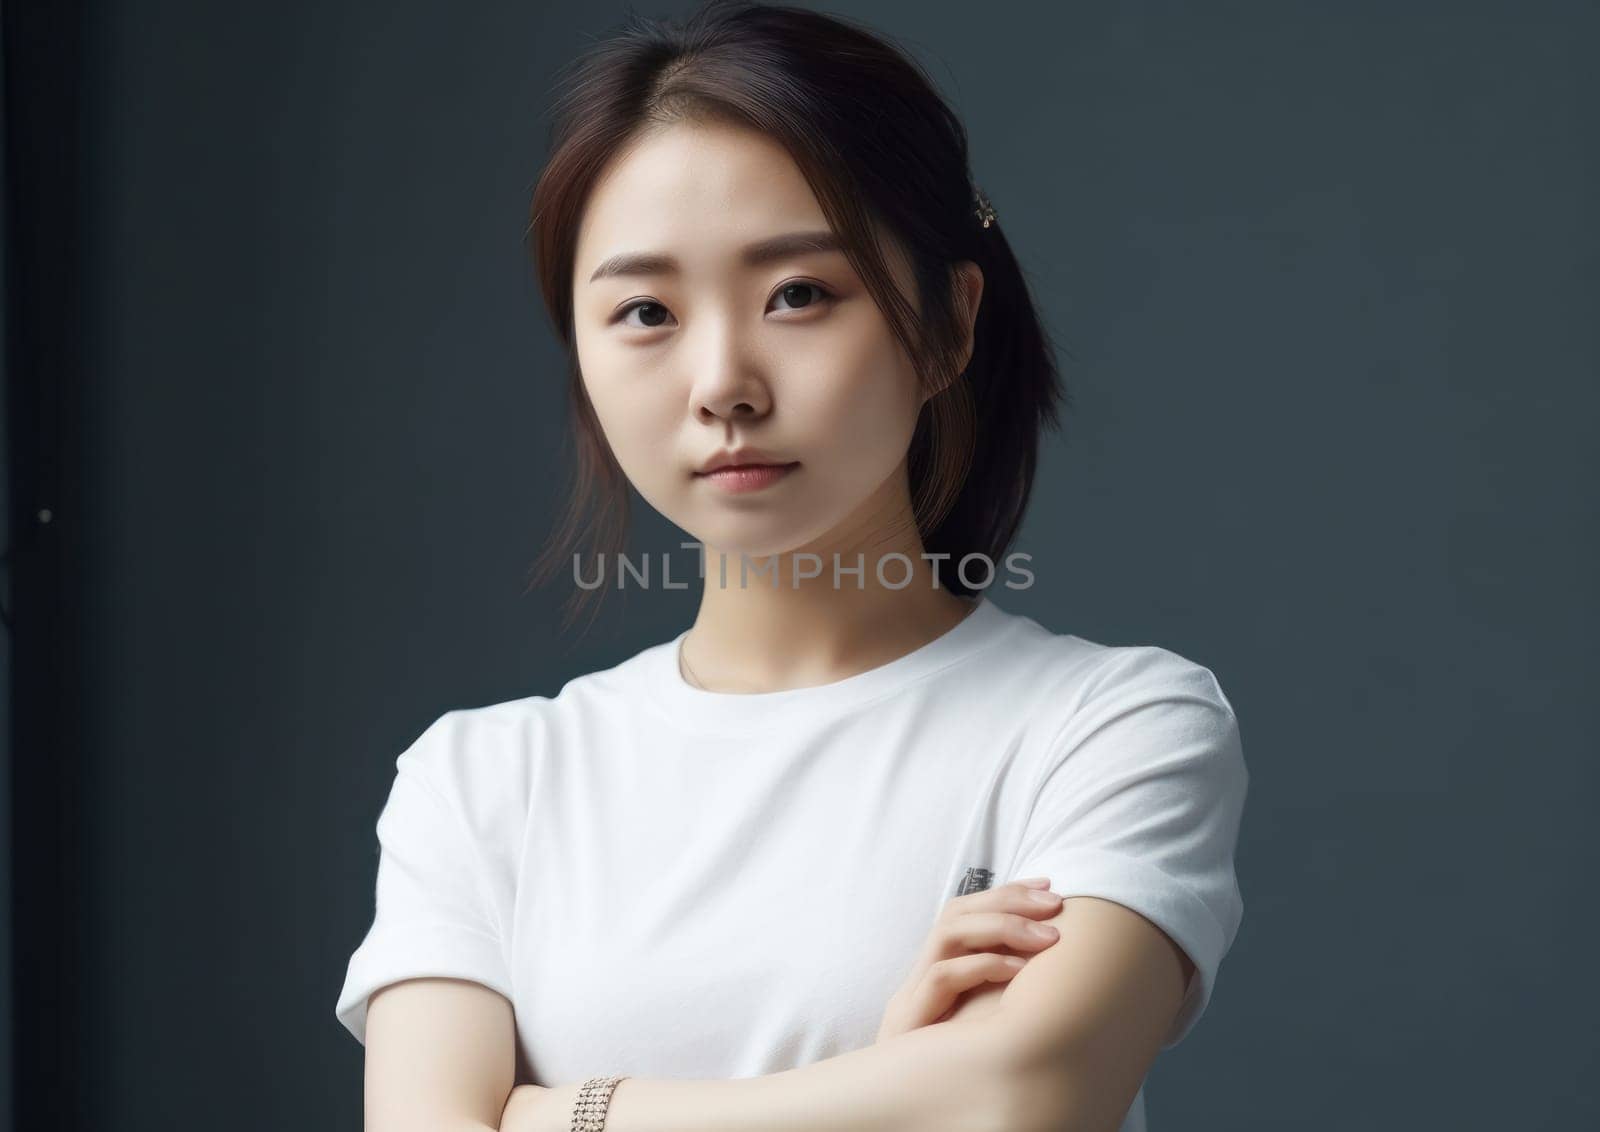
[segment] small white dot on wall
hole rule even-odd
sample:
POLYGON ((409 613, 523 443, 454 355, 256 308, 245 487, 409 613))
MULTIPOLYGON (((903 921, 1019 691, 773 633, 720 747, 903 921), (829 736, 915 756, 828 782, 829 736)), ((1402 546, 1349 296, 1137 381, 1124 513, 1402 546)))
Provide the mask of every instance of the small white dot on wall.
POLYGON ((52 521, 53 516, 52 511, 48 508, 41 508, 38 513, 38 519, 40 523, 48 523, 52 521))

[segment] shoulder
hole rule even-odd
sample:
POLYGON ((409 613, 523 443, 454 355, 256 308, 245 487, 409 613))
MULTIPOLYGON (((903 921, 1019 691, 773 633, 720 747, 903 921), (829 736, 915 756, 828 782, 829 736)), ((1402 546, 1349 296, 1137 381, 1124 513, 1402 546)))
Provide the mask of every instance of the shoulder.
POLYGON ((1007 613, 1003 647, 991 650, 990 664, 1004 670, 1008 680, 1025 679, 1028 685, 1043 690, 1051 714, 1062 721, 1085 710, 1135 699, 1187 697, 1208 705, 1232 719, 1235 710, 1213 669, 1172 649, 1154 644, 1108 644, 1072 633, 1055 631, 1024 615, 1007 613))
POLYGON ((659 646, 653 646, 609 667, 569 679, 554 696, 532 695, 484 705, 452 708, 441 712, 397 757, 397 770, 418 776, 444 795, 469 801, 527 795, 546 761, 582 747, 578 740, 594 723, 627 708, 659 646))
POLYGON ((1150 644, 1114 646, 1097 645, 1098 659, 1089 683, 1089 693, 1095 699, 1101 700, 1134 697, 1188 698, 1216 709, 1230 718, 1235 718, 1234 708, 1214 671, 1208 666, 1166 647, 1150 644))
POLYGON ((420 782, 449 810, 455 812, 475 834, 491 842, 514 839, 525 823, 536 774, 536 753, 540 747, 541 720, 550 701, 543 697, 530 697, 488 705, 448 709, 436 717, 399 755, 395 763, 397 776, 420 782))
POLYGON ((447 709, 433 720, 402 752, 396 761, 399 771, 417 774, 438 789, 453 785, 472 787, 487 779, 502 781, 507 774, 514 774, 528 762, 529 732, 542 713, 543 697, 533 697, 488 705, 447 709))
POLYGON ((1030 689, 1025 702, 1012 698, 1024 711, 1033 756, 1026 763, 1036 789, 1051 789, 1080 800, 1137 782, 1153 784, 1158 792, 1177 791, 1199 804, 1225 798, 1237 803, 1248 790, 1248 774, 1235 709, 1213 668, 1173 648, 1150 643, 1110 644, 1076 634, 1053 631, 1024 616, 1011 615, 1004 648, 993 650, 993 676, 1002 683, 984 686, 1030 689))
POLYGON ((1074 781, 1086 776, 1123 787, 1139 781, 1190 806, 1238 809, 1248 789, 1249 776, 1235 710, 1212 669, 1172 649, 1155 645, 1098 646, 1095 663, 1057 713, 1045 759, 1052 767, 1069 768, 1074 781))

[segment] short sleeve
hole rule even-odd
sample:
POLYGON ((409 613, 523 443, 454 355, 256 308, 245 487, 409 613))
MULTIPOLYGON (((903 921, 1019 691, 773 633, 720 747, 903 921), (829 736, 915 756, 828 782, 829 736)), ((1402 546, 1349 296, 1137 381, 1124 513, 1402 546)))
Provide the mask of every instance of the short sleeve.
POLYGON ((1121 647, 1055 737, 1040 770, 1011 879, 1045 875, 1060 896, 1093 896, 1123 904, 1160 927, 1194 962, 1195 972, 1162 1049, 1172 1048, 1187 1035, 1209 1003, 1222 960, 1237 934, 1244 910, 1233 864, 1248 782, 1236 716, 1210 671, 1167 650, 1151 646, 1121 647))
POLYGON ((478 982, 512 999, 511 981, 501 927, 486 897, 483 868, 465 821, 408 751, 397 760, 397 772, 376 826, 379 853, 373 921, 365 937, 350 958, 335 1016, 364 1046, 369 996, 386 985, 414 977, 448 977, 478 982))

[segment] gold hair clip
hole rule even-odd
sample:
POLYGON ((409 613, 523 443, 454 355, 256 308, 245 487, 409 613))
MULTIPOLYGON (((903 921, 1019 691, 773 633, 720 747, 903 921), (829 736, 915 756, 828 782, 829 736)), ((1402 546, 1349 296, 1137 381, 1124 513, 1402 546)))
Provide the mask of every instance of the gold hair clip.
POLYGON ((989 228, 997 219, 997 214, 991 203, 981 189, 973 185, 973 199, 976 206, 975 215, 982 220, 984 228, 989 228))

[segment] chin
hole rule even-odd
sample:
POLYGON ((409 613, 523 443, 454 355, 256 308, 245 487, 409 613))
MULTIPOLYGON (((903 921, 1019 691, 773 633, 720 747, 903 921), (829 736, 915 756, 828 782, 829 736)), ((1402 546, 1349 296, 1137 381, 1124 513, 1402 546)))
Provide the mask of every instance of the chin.
MULTIPOLYGON (((742 554, 752 559, 791 553, 813 547, 833 525, 832 521, 801 521, 791 514, 785 515, 771 514, 760 516, 751 515, 748 523, 735 520, 700 524, 703 534, 694 536, 705 544, 730 556, 730 571, 737 569, 736 555, 742 554)), ((825 551, 817 551, 826 570, 830 565, 825 551)), ((730 572, 730 582, 737 576, 730 572)))

